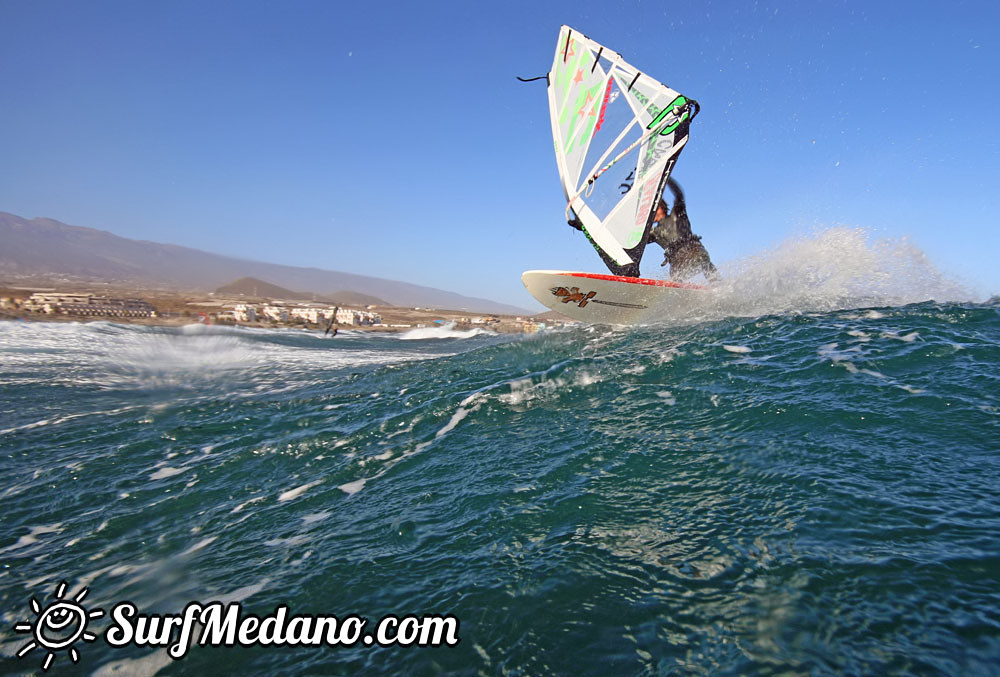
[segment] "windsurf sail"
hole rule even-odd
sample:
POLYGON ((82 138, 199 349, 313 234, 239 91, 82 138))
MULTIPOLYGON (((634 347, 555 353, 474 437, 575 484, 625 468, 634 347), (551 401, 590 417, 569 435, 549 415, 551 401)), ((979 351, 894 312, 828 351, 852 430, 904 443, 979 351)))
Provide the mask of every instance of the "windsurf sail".
POLYGON ((567 26, 562 26, 548 83, 549 108, 558 169, 567 200, 567 220, 573 220, 573 214, 613 274, 636 277, 657 204, 679 153, 688 140, 689 124, 699 110, 697 102, 678 93, 625 62, 621 56, 567 26))

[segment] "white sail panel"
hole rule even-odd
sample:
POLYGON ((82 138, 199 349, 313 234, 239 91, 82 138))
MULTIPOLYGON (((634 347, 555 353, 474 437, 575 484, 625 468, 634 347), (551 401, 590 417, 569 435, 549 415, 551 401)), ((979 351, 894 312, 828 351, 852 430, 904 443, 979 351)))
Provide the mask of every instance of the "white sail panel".
POLYGON ((637 270, 655 207, 676 157, 687 140, 688 124, 697 111, 697 104, 634 68, 619 55, 566 26, 562 26, 549 79, 550 116, 557 162, 568 204, 566 213, 575 212, 587 234, 610 266, 637 270))

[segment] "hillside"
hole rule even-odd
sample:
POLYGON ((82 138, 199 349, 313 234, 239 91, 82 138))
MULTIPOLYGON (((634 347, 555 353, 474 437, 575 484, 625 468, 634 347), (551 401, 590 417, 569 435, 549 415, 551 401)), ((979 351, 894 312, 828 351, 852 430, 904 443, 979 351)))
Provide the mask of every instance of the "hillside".
POLYGON ((263 298, 279 300, 310 301, 346 305, 361 306, 372 305, 385 306, 392 305, 380 298, 352 291, 340 291, 329 294, 318 294, 306 291, 293 291, 253 277, 245 277, 234 281, 215 290, 217 294, 255 298, 263 298))
POLYGON ((391 305, 383 300, 376 297, 356 292, 346 291, 340 291, 330 294, 324 294, 322 298, 331 303, 339 304, 349 306, 365 306, 369 305, 382 306, 391 305))
POLYGON ((315 294, 290 290, 253 277, 244 277, 215 289, 216 293, 221 295, 242 296, 253 298, 263 298, 279 300, 311 300, 315 299, 315 294))
POLYGON ((245 276, 267 281, 286 290, 337 290, 373 297, 385 304, 400 306, 422 306, 487 313, 528 314, 527 310, 486 299, 465 296, 457 293, 398 281, 328 270, 275 264, 239 259, 174 245, 127 239, 102 230, 69 225, 47 218, 26 219, 0 211, 0 275, 15 279, 40 276, 85 282, 107 282, 140 286, 163 286, 178 290, 211 291, 245 276))

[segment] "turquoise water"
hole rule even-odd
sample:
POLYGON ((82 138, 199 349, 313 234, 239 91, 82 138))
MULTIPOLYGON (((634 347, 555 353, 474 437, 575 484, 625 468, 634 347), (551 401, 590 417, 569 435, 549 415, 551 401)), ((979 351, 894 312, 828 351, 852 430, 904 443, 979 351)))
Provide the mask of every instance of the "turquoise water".
POLYGON ((195 647, 179 662, 150 647, 112 648, 100 636, 110 619, 91 621, 96 642, 78 642, 79 663, 57 651, 49 673, 163 674, 997 674, 1000 649, 1000 305, 927 303, 774 315, 632 329, 578 327, 517 337, 436 329, 391 336, 213 328, 164 329, 108 324, 0 323, 0 672, 39 672, 45 650, 15 655, 30 639, 12 628, 35 617, 28 600, 50 603, 60 580, 89 592, 83 606, 106 609, 127 599, 147 613, 178 614, 189 601, 240 601, 246 610, 265 616, 281 603, 298 614, 360 615, 373 621, 387 614, 453 614, 461 623, 456 647, 195 647))

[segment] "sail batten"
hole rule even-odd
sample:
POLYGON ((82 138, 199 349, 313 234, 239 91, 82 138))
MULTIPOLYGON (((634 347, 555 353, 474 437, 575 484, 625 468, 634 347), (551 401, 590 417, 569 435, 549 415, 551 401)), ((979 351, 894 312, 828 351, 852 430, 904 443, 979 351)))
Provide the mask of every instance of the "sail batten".
POLYGON ((637 274, 656 204, 679 153, 687 141, 689 123, 697 111, 697 104, 626 63, 622 56, 564 25, 560 33, 549 81, 550 116, 557 163, 567 202, 567 212, 575 212, 585 231, 609 267, 618 274, 637 274))

